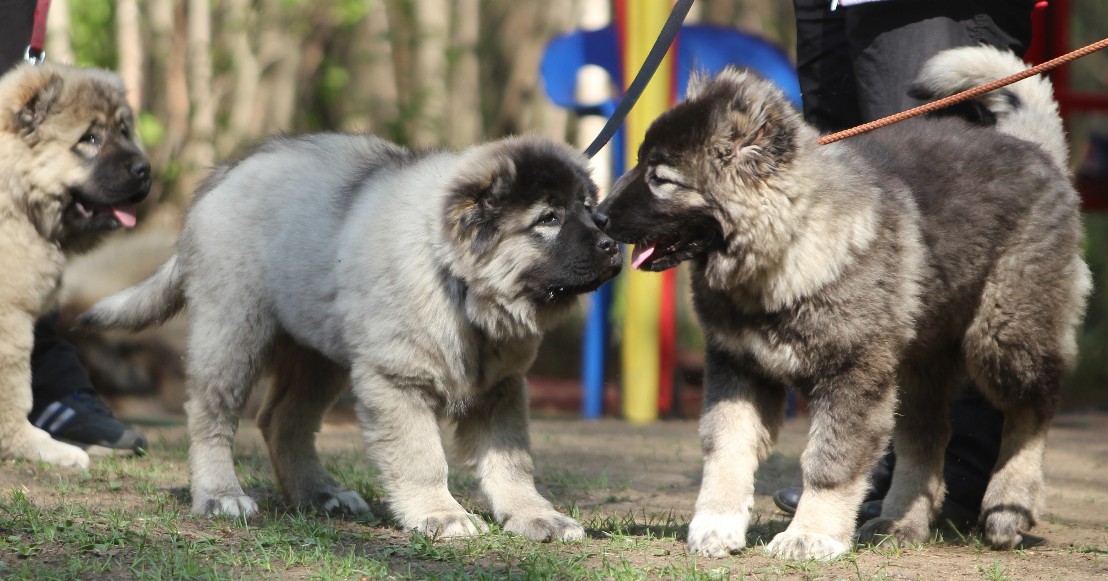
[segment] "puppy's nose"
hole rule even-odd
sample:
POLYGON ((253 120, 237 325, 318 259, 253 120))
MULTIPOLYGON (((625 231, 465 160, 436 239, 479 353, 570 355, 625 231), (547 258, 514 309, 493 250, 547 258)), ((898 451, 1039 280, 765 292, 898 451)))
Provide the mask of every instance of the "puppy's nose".
POLYGON ((608 214, 602 210, 597 210, 593 215, 593 219, 597 226, 602 229, 606 228, 610 222, 608 214))
POLYGON ((130 169, 132 176, 136 178, 143 179, 149 177, 151 166, 149 161, 145 159, 140 159, 133 163, 130 169))
POLYGON ((619 249, 618 243, 617 243, 612 239, 606 236, 601 236, 597 242, 597 246, 600 250, 609 254, 613 254, 618 253, 619 249))

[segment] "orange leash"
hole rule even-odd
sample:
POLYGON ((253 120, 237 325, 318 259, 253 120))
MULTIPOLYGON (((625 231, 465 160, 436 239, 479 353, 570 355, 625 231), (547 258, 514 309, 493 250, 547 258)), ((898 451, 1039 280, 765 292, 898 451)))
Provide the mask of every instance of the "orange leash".
POLYGON ((817 142, 822 146, 907 119, 935 111, 945 107, 971 99, 985 93, 1055 68, 1063 64, 1108 47, 1108 37, 1096 42, 1020 72, 974 88, 898 113, 848 129, 821 137, 817 142))

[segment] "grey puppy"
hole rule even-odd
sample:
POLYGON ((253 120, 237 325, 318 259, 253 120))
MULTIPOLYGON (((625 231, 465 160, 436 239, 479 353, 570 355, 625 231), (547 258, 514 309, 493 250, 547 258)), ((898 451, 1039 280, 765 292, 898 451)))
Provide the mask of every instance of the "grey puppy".
POLYGON ((97 303, 79 321, 87 327, 137 329, 163 321, 187 303, 190 322, 187 369, 192 511, 203 514, 248 515, 258 509, 235 478, 231 445, 245 398, 265 368, 274 370, 274 381, 257 419, 282 491, 292 503, 351 513, 367 511, 367 504, 354 492, 343 488, 322 468, 313 443, 323 415, 349 379, 370 456, 379 467, 392 513, 403 528, 441 537, 472 535, 488 529, 480 518, 467 512, 447 490, 447 460, 440 437, 439 417, 454 419, 461 456, 475 471, 495 517, 505 530, 538 540, 577 540, 585 534, 578 522, 560 514, 536 491, 529 445, 525 373, 534 359, 542 334, 577 305, 577 297, 616 275, 623 263, 620 248, 591 221, 596 192, 579 151, 537 137, 510 138, 457 152, 415 153, 368 135, 321 134, 268 141, 242 160, 219 167, 201 187, 186 220, 175 255, 148 280, 97 303))
MULTIPOLYGON (((1005 415, 1000 456, 984 499, 981 517, 988 543, 1010 548, 1033 523, 1041 495, 1043 448, 1064 372, 1076 358, 1075 333, 1091 281, 1079 247, 1082 232, 1077 195, 1069 183, 1062 126, 1046 79, 1030 79, 980 99, 980 124, 952 117, 911 120, 824 147, 778 88, 748 73, 732 69, 693 84, 688 100, 659 117, 649 129, 639 153, 639 165, 621 178, 598 209, 597 222, 617 240, 637 244, 631 263, 639 269, 662 270, 691 259, 693 299, 707 342, 707 387, 700 431, 705 457, 703 480, 687 539, 691 552, 718 557, 744 548, 753 500, 755 467, 767 456, 781 424, 787 386, 809 398, 812 428, 801 461, 805 491, 791 524, 766 547, 769 553, 786 558, 830 558, 850 550, 857 510, 868 486, 867 474, 893 434, 898 461, 881 517, 863 526, 861 538, 887 533, 902 541, 924 541, 943 501, 943 451, 949 437, 947 400, 967 375, 1005 415)), ((917 93, 940 96, 1024 69, 1017 57, 983 46, 937 54, 917 81, 917 93)))
POLYGON ((150 165, 135 138, 133 116, 121 78, 109 71, 61 66, 24 64, 0 76, 0 274, 0 403, 0 457, 32 459, 59 465, 87 467, 90 459, 85 450, 52 439, 47 431, 31 424, 26 416, 32 411, 31 366, 35 319, 57 307, 58 290, 68 257, 91 249, 111 230, 134 227, 136 220, 134 205, 146 197, 151 186, 150 165))

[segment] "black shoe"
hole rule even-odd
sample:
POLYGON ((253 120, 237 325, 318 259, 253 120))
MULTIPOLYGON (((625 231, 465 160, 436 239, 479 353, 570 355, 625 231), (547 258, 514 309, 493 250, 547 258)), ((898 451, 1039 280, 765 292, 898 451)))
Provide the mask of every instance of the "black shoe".
POLYGON ((780 489, 773 495, 773 500, 776 506, 782 511, 791 515, 795 514, 803 489, 800 487, 789 487, 780 489))
MULTIPOLYGON (((774 495, 773 500, 776 506, 784 512, 794 515, 801 496, 803 491, 802 487, 789 487, 778 490, 774 495)), ((858 523, 863 523, 880 515, 882 507, 882 499, 868 500, 861 505, 857 519, 858 523)))
POLYGON ((880 500, 871 500, 863 503, 860 507, 857 519, 857 523, 864 523, 881 515, 883 501, 879 499, 880 500))
POLYGON ((118 421, 112 414, 104 402, 90 392, 76 391, 60 400, 50 403, 39 413, 29 418, 34 425, 46 431, 55 439, 81 447, 94 456, 145 454, 147 440, 142 434, 118 421))

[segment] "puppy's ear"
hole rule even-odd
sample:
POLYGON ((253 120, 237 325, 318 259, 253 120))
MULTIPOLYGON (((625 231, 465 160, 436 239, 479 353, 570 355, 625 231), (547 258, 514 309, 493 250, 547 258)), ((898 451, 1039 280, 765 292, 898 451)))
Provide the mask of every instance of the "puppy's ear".
POLYGON ((496 156, 481 161, 474 167, 458 175, 450 187, 445 216, 447 230, 459 244, 468 244, 471 251, 478 256, 482 256, 493 248, 499 239, 500 200, 508 194, 515 179, 515 166, 508 157, 496 156))
POLYGON ((25 136, 34 133, 44 121, 61 94, 63 81, 62 76, 53 71, 30 69, 25 76, 25 82, 20 88, 19 102, 23 104, 16 113, 15 122, 19 132, 25 136))
POLYGON ((795 108, 782 92, 767 81, 749 76, 728 102, 721 132, 726 135, 733 161, 742 165, 745 171, 757 175, 763 175, 773 172, 778 167, 792 158, 803 122, 795 108))

